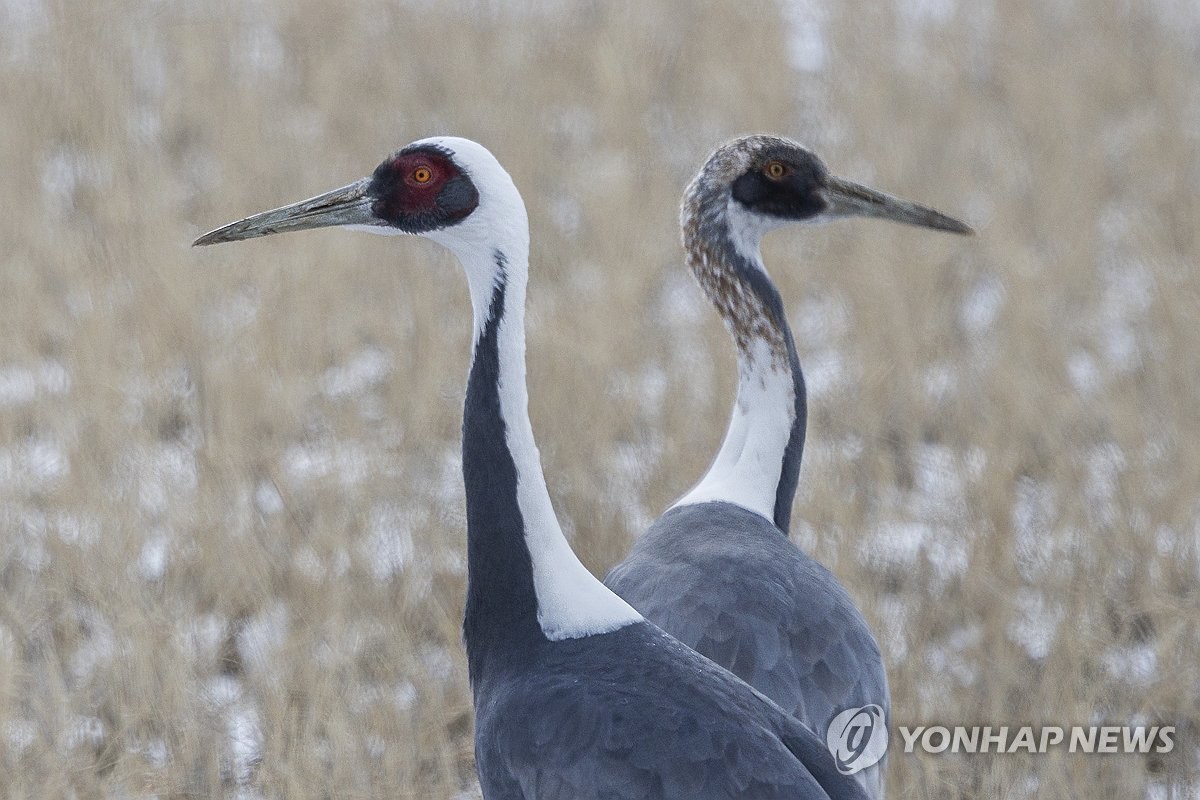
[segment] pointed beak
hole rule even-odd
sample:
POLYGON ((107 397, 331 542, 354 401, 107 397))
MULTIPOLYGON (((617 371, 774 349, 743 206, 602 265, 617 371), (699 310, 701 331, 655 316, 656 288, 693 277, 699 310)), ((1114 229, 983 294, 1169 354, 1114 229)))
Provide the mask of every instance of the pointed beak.
POLYGON ((972 235, 974 231, 964 223, 930 208, 884 193, 845 179, 829 176, 821 193, 829 207, 825 214, 832 217, 863 216, 886 219, 905 224, 956 233, 972 235))
POLYGON ((372 211, 373 198, 368 193, 369 179, 365 178, 351 184, 300 202, 257 214, 221 227, 202 235, 193 242, 193 247, 242 240, 278 233, 333 226, 356 225, 377 225, 382 224, 372 211))

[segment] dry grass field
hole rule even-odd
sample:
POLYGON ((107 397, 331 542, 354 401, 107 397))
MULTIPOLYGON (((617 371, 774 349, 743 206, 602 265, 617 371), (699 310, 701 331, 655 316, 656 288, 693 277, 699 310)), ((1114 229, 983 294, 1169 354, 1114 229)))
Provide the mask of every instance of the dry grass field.
POLYGON ((723 433, 733 386, 733 348, 681 265, 676 210, 681 189, 714 146, 739 132, 769 131, 808 141, 836 172, 965 217, 980 231, 972 241, 867 220, 772 234, 764 254, 787 302, 810 383, 810 431, 792 535, 844 580, 879 633, 891 674, 895 724, 1174 724, 1176 749, 1166 755, 890 755, 892 798, 1196 798, 1200 792, 1200 21, 1195 4, 1181 0, 862 3, 522 3, 115 0, 4 0, 0 15, 0 798, 471 798, 479 793, 472 769, 470 698, 459 634, 466 548, 457 441, 471 327, 465 282, 451 258, 427 243, 322 231, 196 251, 187 246, 204 229, 351 181, 410 139, 449 132, 482 140, 510 170, 529 203, 533 242, 529 345, 531 411, 555 503, 578 552, 596 573, 618 561, 640 529, 702 474, 723 433))

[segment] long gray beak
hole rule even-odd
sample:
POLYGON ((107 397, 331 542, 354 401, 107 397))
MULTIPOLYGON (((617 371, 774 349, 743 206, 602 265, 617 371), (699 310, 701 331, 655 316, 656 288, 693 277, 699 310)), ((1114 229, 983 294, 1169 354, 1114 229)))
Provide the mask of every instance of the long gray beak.
POLYGON ((382 225, 372 212, 373 198, 366 193, 371 181, 365 178, 351 184, 294 204, 259 213, 208 232, 195 240, 192 246, 199 246, 243 240, 272 234, 323 227, 350 225, 382 225))
POLYGON ((940 230, 960 234, 974 234, 973 230, 966 224, 930 208, 913 203, 845 179, 829 176, 825 187, 820 190, 829 207, 825 214, 833 217, 856 216, 876 217, 910 225, 940 230))

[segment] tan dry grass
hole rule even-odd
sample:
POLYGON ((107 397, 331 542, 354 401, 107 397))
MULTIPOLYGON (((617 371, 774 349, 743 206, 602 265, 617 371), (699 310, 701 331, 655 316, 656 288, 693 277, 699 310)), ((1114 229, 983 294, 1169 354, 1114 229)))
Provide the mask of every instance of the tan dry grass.
POLYGON ((971 243, 867 222, 776 235, 766 255, 790 307, 815 388, 795 533, 849 585, 883 635, 899 724, 1161 722, 1181 728, 1170 757, 891 756, 893 797, 1170 797, 1195 770, 1199 738, 1197 356, 1200 93, 1197 24, 1125 4, 869 7, 814 4, 788 18, 772 4, 554 4, 518 13, 493 4, 358 4, 339 10, 313 0, 217 5, 131 2, 16 4, 0 38, 0 159, 3 166, 0 364, 9 398, 0 410, 0 779, 7 797, 449 797, 472 788, 469 697, 460 647, 463 529, 455 452, 467 343, 467 303, 456 265, 428 245, 325 232, 194 253, 185 246, 203 228, 364 175, 390 148, 437 131, 479 138, 510 168, 530 206, 535 252, 530 341, 531 408, 556 502, 586 563, 599 572, 621 557, 637 529, 700 475, 722 432, 732 382, 729 346, 680 269, 675 208, 682 186, 715 144, 741 131, 768 130, 807 139, 842 173, 970 217, 982 234, 971 243), (823 71, 791 68, 788 39, 814 19, 828 42, 823 71), (894 530, 908 531, 910 547, 884 560, 869 556, 894 530), (1157 669, 1135 680, 1127 667, 1150 653, 1157 669), (240 735, 259 747, 249 762, 229 742, 240 735), (357 373, 358 392, 325 391, 357 373), (380 546, 397 568, 379 573, 380 546))

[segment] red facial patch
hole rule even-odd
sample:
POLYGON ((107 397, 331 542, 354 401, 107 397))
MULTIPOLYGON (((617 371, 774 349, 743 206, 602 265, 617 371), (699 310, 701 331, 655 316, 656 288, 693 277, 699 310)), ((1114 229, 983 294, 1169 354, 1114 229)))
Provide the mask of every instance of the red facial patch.
POLYGON ((435 229, 459 221, 473 211, 478 201, 478 195, 469 179, 445 152, 434 146, 425 146, 397 154, 380 164, 372 177, 371 193, 376 199, 373 208, 375 215, 385 222, 411 232, 435 229))
POLYGON ((431 152, 419 152, 397 156, 388 163, 392 185, 403 184, 404 190, 393 194, 393 199, 399 201, 393 205, 400 210, 410 212, 431 208, 445 182, 459 173, 446 157, 431 152))

